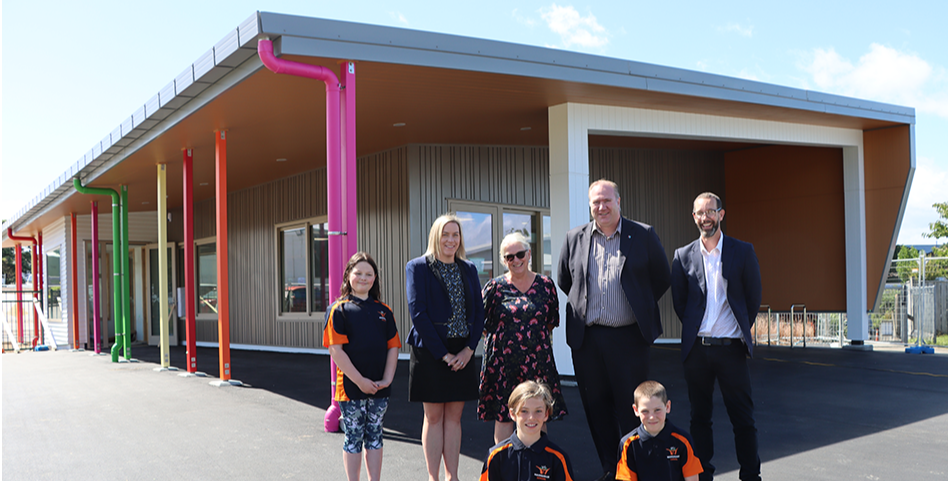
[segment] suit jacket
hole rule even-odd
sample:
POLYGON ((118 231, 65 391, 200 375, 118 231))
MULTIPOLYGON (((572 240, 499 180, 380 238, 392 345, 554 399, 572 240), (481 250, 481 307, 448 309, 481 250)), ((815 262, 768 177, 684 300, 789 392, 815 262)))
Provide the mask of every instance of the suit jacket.
MULTIPOLYGON (((448 352, 445 346, 448 324, 453 312, 446 286, 433 266, 434 258, 423 256, 411 260, 406 266, 406 292, 412 327, 408 335, 407 343, 414 346, 428 349, 436 359, 442 359, 448 352)), ((466 304, 466 317, 470 335, 468 347, 475 350, 482 334, 484 323, 484 307, 481 295, 481 288, 475 264, 465 260, 456 259, 464 285, 466 304)))
MULTIPOLYGON (((753 356, 753 338, 750 330, 755 321, 762 299, 762 290, 759 264, 752 244, 724 235, 722 250, 722 277, 726 280, 727 286, 726 296, 728 304, 736 319, 743 335, 748 355, 753 356)), ((695 342, 705 311, 707 299, 704 264, 701 252, 700 238, 687 245, 676 250, 672 265, 672 280, 671 287, 675 311, 682 322, 682 360, 686 359, 695 342)))
MULTIPOLYGON (((621 223, 620 255, 622 264, 621 281, 623 291, 636 317, 638 325, 645 340, 651 343, 663 333, 660 312, 657 303, 669 286, 670 271, 665 251, 653 227, 645 224, 622 218, 621 223)), ((586 277, 590 246, 590 239, 595 227, 594 221, 569 231, 561 251, 557 273, 557 284, 568 296, 566 315, 567 343, 573 349, 578 349, 582 346, 585 330, 587 302, 587 281, 586 277)))

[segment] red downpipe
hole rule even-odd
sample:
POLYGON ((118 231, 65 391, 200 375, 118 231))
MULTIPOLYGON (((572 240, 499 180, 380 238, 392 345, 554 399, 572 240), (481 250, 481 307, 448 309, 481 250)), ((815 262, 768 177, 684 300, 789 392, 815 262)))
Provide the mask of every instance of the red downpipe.
POLYGON ((78 303, 78 264, 77 259, 78 255, 77 228, 77 218, 74 212, 70 214, 71 222, 71 270, 72 304, 70 308, 73 320, 73 348, 79 350, 79 326, 78 303))
MULTIPOLYGON (((18 337, 18 342, 23 343, 22 335, 23 329, 22 322, 22 279, 21 248, 17 244, 16 253, 16 275, 18 315, 18 326, 19 330, 18 337)), ((11 227, 7 229, 8 236, 11 240, 28 241, 32 243, 31 254, 31 268, 33 279, 34 299, 36 296, 35 292, 36 286, 36 252, 37 242, 34 237, 13 235, 11 227)), ((34 308, 34 338, 31 343, 35 348, 38 320, 35 305, 34 308)))

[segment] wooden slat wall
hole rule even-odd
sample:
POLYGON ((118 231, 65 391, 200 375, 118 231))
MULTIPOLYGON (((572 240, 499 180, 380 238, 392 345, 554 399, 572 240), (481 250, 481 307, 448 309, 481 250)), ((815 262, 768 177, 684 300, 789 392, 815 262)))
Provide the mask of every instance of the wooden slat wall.
POLYGON ((473 146, 451 145, 410 145, 408 149, 411 221, 410 258, 416 257, 425 252, 430 224, 439 216, 447 211, 447 200, 452 199, 549 208, 549 151, 547 147, 473 146))
MULTIPOLYGON (((379 269, 382 300, 394 311, 399 333, 403 340, 411 327, 405 292, 405 264, 409 261, 408 156, 408 147, 402 147, 359 158, 358 163, 358 223, 359 249, 367 252, 375 259, 379 269)), ((403 352, 407 352, 407 345, 403 344, 403 352)))
MULTIPOLYGON (((625 217, 652 225, 661 239, 670 265, 675 249, 691 242, 697 238, 698 233, 691 215, 694 197, 707 190, 716 193, 726 202, 724 166, 724 158, 722 153, 690 150, 590 148, 590 180, 606 178, 617 183, 620 191, 622 212, 625 217)), ((671 294, 669 290, 660 301, 664 338, 678 339, 681 335, 681 325, 673 309, 671 294)), ((553 239, 554 246, 561 242, 553 239)))

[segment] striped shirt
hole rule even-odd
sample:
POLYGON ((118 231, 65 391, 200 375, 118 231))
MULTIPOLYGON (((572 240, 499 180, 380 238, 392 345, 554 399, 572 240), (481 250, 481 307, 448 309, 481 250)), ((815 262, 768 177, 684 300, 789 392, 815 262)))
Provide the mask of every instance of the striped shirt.
POLYGON ((636 323, 635 315, 622 288, 621 275, 623 264, 620 248, 622 223, 621 219, 614 234, 607 238, 596 225, 591 236, 587 271, 587 301, 586 324, 613 327, 629 326, 636 323))

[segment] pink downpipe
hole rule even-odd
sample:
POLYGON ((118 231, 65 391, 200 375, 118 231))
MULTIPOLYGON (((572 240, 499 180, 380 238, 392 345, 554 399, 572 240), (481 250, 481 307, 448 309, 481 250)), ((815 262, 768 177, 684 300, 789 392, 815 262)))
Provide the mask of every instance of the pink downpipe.
MULTIPOLYGON (((263 64, 274 73, 291 75, 320 80, 326 84, 326 133, 327 155, 327 195, 328 207, 327 211, 329 235, 328 242, 329 301, 330 305, 334 302, 339 291, 345 261, 342 240, 340 236, 342 224, 342 196, 340 120, 340 91, 338 77, 330 70, 325 67, 283 60, 275 57, 271 39, 258 40, 258 54, 263 64)), ((324 431, 329 432, 337 432, 339 428, 339 420, 340 410, 333 391, 333 401, 324 418, 324 431)), ((336 380, 336 365, 331 360, 331 379, 336 380)))
POLYGON ((99 267, 98 212, 98 206, 96 201, 91 201, 91 234, 92 266, 93 308, 93 321, 94 352, 101 355, 100 318, 100 284, 99 267))

